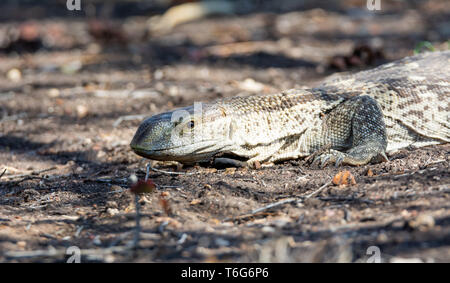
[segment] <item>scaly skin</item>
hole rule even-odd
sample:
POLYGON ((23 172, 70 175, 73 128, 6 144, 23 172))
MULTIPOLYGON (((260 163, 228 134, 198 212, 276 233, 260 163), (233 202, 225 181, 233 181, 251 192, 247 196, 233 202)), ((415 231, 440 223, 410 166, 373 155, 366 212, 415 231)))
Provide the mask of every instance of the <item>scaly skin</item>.
POLYGON ((248 159, 247 163, 251 166, 258 162, 273 162, 304 157, 320 152, 315 160, 323 166, 331 163, 338 164, 362 165, 371 162, 387 160, 386 154, 408 146, 417 147, 450 142, 450 50, 417 55, 354 74, 334 76, 324 81, 317 89, 295 89, 272 95, 229 98, 212 103, 200 104, 156 115, 144 120, 138 129, 131 143, 131 147, 138 155, 157 160, 172 160, 187 163, 207 161, 218 155, 229 154, 248 159))

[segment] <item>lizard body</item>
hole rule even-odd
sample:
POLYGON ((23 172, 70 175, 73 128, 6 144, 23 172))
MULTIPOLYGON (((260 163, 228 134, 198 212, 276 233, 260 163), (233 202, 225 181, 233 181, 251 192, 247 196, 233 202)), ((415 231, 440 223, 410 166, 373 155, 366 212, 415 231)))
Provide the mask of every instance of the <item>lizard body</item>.
POLYGON ((278 94, 229 98, 210 103, 202 103, 153 116, 142 121, 131 143, 131 147, 138 155, 157 160, 172 160, 188 163, 206 161, 220 154, 231 154, 247 159, 249 165, 259 162, 272 162, 309 156, 314 153, 321 152, 316 158, 323 166, 329 163, 359 165, 375 161, 387 160, 386 154, 410 146, 417 147, 450 142, 450 50, 416 55, 353 74, 331 76, 316 88, 287 90, 278 94))

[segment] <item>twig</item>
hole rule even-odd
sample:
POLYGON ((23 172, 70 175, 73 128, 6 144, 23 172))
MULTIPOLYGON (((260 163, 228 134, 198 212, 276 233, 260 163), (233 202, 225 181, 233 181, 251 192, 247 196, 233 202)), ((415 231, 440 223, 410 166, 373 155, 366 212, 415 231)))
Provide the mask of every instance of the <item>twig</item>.
POLYGON ((7 170, 6 167, 3 172, 0 174, 0 178, 4 175, 7 170))
MULTIPOLYGON (((423 167, 429 167, 427 166, 432 165, 445 162, 448 160, 441 159, 439 160, 430 161, 428 160, 423 167)), ((431 157, 430 158, 431 160, 431 157)))
POLYGON ((332 181, 329 181, 323 185, 318 189, 311 193, 305 196, 304 199, 308 199, 318 194, 319 193, 331 184, 332 184, 332 181))
POLYGON ((15 186, 21 183, 22 182, 29 180, 38 179, 42 180, 46 178, 44 178, 39 176, 26 176, 21 179, 13 181, 10 181, 12 182, 8 184, 14 186, 15 186))
POLYGON ((166 188, 171 189, 184 189, 184 187, 182 186, 175 186, 166 185, 162 186, 157 186, 158 189, 162 189, 166 188))
POLYGON ((149 171, 151 167, 150 163, 147 163, 146 170, 145 182, 146 181, 147 181, 149 177, 149 171))
POLYGON ((284 200, 274 203, 272 203, 268 205, 254 210, 249 213, 251 215, 256 214, 265 210, 278 206, 289 203, 295 202, 299 199, 295 198, 291 198, 289 199, 284 200))
POLYGON ((193 175, 197 173, 193 172, 180 172, 166 171, 154 168, 148 165, 151 170, 156 172, 165 174, 174 175, 193 175))
POLYGON ((35 171, 33 171, 29 173, 20 174, 8 176, 6 176, 6 178, 11 179, 25 177, 33 175, 40 175, 42 173, 50 171, 57 169, 58 168, 54 166, 46 169, 35 171))
MULTIPOLYGON (((254 210, 249 213, 243 215, 247 216, 251 216, 253 215, 272 208, 280 206, 285 204, 297 202, 298 203, 302 202, 305 200, 315 196, 321 192, 333 182, 329 181, 323 185, 319 188, 313 192, 305 196, 295 197, 297 198, 291 198, 276 202, 260 208, 254 210)), ((227 221, 231 219, 230 218, 228 218, 223 221, 227 221)))

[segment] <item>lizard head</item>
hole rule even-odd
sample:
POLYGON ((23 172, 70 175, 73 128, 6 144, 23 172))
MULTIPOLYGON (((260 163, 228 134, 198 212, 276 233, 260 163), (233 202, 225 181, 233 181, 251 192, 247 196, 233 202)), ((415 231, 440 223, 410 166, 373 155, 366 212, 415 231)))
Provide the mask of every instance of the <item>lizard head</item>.
POLYGON ((217 105, 212 105, 197 103, 194 106, 177 109, 173 111, 155 115, 144 120, 137 130, 131 142, 130 146, 135 153, 146 158, 157 160, 166 160, 179 161, 185 163, 192 163, 207 160, 227 146, 227 139, 229 127, 228 119, 217 105))

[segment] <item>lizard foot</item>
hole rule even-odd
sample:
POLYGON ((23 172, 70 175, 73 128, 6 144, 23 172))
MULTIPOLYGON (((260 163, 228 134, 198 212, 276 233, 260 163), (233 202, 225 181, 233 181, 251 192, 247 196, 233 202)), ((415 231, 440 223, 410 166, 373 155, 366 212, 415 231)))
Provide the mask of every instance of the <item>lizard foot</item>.
POLYGON ((355 147, 351 149, 345 153, 337 150, 331 149, 327 152, 315 157, 313 164, 320 163, 320 168, 322 168, 329 164, 333 164, 337 167, 341 165, 346 164, 356 166, 368 164, 370 162, 376 162, 389 161, 382 146, 378 146, 373 144, 368 144, 355 147))

